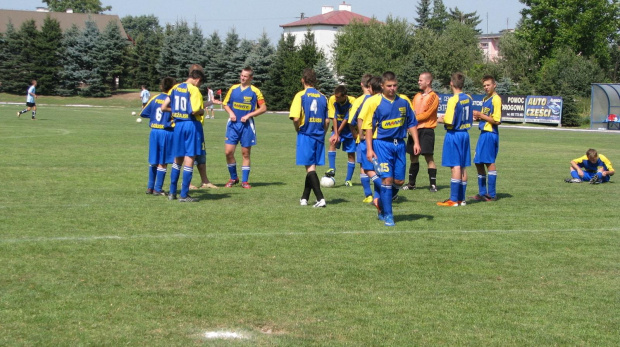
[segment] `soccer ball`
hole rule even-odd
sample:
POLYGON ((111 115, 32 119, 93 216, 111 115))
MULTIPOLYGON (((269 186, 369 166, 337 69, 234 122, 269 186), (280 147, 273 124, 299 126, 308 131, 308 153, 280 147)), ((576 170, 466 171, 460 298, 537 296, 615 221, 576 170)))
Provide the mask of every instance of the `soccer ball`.
POLYGON ((135 111, 131 113, 132 116, 136 116, 136 112, 135 111))
POLYGON ((333 177, 329 177, 325 176, 321 178, 320 183, 321 187, 325 188, 329 188, 334 187, 335 183, 335 179, 333 177))
POLYGON ((137 123, 141 123, 142 122, 142 118, 137 118, 136 121, 137 123))

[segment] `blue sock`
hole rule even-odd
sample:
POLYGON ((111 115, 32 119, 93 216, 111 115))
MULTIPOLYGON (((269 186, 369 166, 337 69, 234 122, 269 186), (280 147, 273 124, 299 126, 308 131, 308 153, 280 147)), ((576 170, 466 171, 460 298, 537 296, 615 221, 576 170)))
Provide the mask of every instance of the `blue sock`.
POLYGON ((374 198, 378 198, 380 197, 381 185, 381 179, 376 175, 371 177, 370 178, 373 183, 374 189, 374 198))
POLYGON ((348 162, 347 169, 346 181, 350 181, 352 178, 355 168, 355 162, 348 162))
POLYGON ((230 176, 231 179, 233 180, 237 180, 238 178, 237 172, 236 169, 236 162, 234 163, 228 164, 228 169, 230 176))
POLYGON ((466 195, 467 181, 461 181, 461 182, 458 199, 457 201, 465 201, 466 199, 466 195))
POLYGON ((392 186, 381 185, 381 189, 380 198, 382 211, 384 216, 392 216, 393 214, 392 203, 392 186))
POLYGON ((493 198, 497 197, 496 196, 496 190, 497 172, 495 171, 489 171, 488 174, 488 195, 493 198))
POLYGON ((370 179, 368 175, 364 174, 360 174, 360 178, 361 184, 363 188, 364 192, 364 197, 366 197, 372 195, 372 191, 370 185, 370 179))
POLYGON ((155 180, 157 171, 157 165, 150 165, 149 167, 149 171, 147 187, 149 189, 153 189, 155 184, 155 180))
POLYGON ((571 176, 572 178, 581 179, 579 176, 577 171, 571 171, 571 176))
POLYGON ((242 182, 248 182, 250 173, 250 166, 242 166, 242 182))
POLYGON ((461 184, 461 180, 459 179, 451 179, 450 186, 450 200, 454 202, 457 202, 458 200, 460 189, 461 184))
POLYGON ((479 173, 478 178, 479 195, 482 196, 483 196, 487 194, 487 176, 485 175, 480 175, 479 173))
POLYGON ((183 166, 183 179, 180 197, 183 198, 187 197, 189 191, 189 187, 192 179, 193 173, 193 166, 183 166))
POLYGON ((329 168, 334 170, 335 171, 336 153, 335 151, 328 151, 328 156, 329 168))
POLYGON ((177 194, 177 186, 180 175, 180 167, 178 164, 174 163, 172 166, 170 180, 170 185, 169 194, 173 194, 173 195, 177 194))
POLYGON ((158 191, 158 192, 162 191, 163 187, 163 183, 165 179, 166 173, 167 172, 165 168, 157 168, 154 190, 158 191))

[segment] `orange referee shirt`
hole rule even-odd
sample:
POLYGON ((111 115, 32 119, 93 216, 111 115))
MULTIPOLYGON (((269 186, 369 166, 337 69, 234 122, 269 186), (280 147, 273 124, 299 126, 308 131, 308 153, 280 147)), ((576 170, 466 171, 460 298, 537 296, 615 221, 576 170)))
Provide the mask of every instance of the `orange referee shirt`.
POLYGON ((412 108, 414 109, 418 123, 417 129, 427 128, 434 129, 437 125, 437 114, 439 103, 439 97, 434 91, 430 91, 427 95, 421 92, 415 95, 412 101, 412 108))

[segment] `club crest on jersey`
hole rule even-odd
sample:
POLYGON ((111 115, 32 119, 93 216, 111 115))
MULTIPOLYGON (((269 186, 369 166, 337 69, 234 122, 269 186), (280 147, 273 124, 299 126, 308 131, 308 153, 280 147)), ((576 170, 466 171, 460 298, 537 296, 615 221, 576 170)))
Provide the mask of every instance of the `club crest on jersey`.
POLYGON ((404 118, 400 118, 388 120, 382 122, 382 128, 385 129, 396 128, 402 126, 404 123, 404 118))

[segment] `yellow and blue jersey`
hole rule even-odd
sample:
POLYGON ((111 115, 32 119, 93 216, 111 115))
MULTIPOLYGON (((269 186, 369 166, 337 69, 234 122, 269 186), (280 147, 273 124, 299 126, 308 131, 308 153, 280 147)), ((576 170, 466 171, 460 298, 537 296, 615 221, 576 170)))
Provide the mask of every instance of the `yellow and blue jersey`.
POLYGON ((328 118, 327 102, 327 98, 321 93, 313 87, 309 87, 304 90, 297 93, 294 98, 291 105, 289 119, 299 119, 299 132, 308 136, 324 140, 325 132, 325 123, 328 118))
MULTIPOLYGON (((352 104, 352 106, 349 112, 349 117, 348 122, 352 127, 357 127, 358 122, 363 122, 363 119, 359 118, 359 115, 365 102, 368 98, 373 95, 368 94, 364 94, 356 99, 352 104)), ((360 143, 360 141, 363 136, 361 133, 357 135, 356 143, 360 143)))
MULTIPOLYGON (((351 96, 347 96, 347 98, 344 104, 341 104, 336 101, 335 95, 331 95, 328 101, 328 115, 329 119, 336 119, 336 127, 340 127, 342 121, 346 120, 348 121, 350 111, 355 98, 351 96)), ((345 127, 340 134, 340 138, 353 138, 351 131, 349 127, 345 127)))
POLYGON ((204 109, 203 98, 199 89, 195 86, 187 82, 183 82, 176 85, 170 90, 168 95, 171 99, 170 104, 172 116, 176 122, 185 121, 201 121, 203 116, 194 116, 193 113, 198 111, 204 109))
MULTIPOLYGON (((502 106, 501 97, 495 93, 491 97, 485 96, 482 106, 481 113, 492 118, 495 122, 501 123, 501 110, 502 106)), ((484 131, 498 133, 498 125, 491 124, 481 119, 479 121, 479 130, 484 131)))
POLYGON ((448 101, 444 118, 444 126, 447 131, 467 131, 472 127, 473 121, 473 109, 472 111, 473 102, 472 97, 464 93, 460 93, 452 96, 448 101))
POLYGON ((160 109, 162 105, 168 96, 166 93, 162 93, 150 99, 142 110, 140 116, 146 118, 150 118, 149 125, 152 129, 157 129, 172 130, 174 126, 174 122, 171 115, 171 112, 164 112, 160 109))
POLYGON ((402 139, 406 136, 408 129, 417 125, 417 121, 409 99, 404 95, 396 95, 393 101, 386 98, 381 94, 376 94, 365 101, 358 117, 363 120, 362 126, 362 130, 373 129, 373 139, 385 140, 402 139))
POLYGON ((236 84, 230 88, 222 104, 231 108, 236 117, 236 122, 241 122, 241 118, 257 109, 261 105, 265 103, 264 97, 259 89, 252 85, 245 88, 243 88, 241 84, 236 84))
POLYGON ((600 167, 605 171, 615 171, 612 166, 612 164, 606 156, 599 154, 598 157, 599 157, 596 163, 589 162, 587 155, 578 158, 573 160, 579 167, 588 172, 596 172, 600 167))

